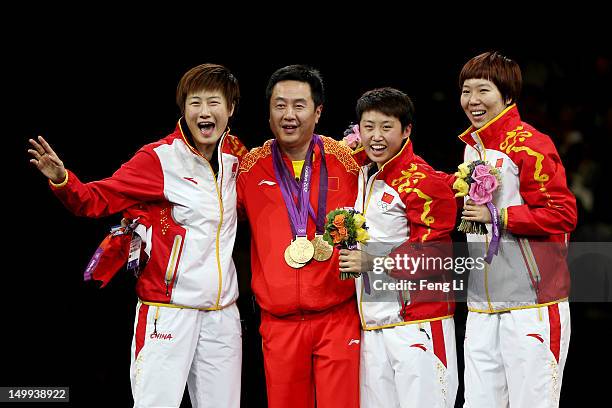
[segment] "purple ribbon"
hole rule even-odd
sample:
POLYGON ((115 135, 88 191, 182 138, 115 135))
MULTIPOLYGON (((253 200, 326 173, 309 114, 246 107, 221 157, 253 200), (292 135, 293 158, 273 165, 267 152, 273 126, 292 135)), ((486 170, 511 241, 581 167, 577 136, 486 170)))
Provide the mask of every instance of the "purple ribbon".
MULTIPOLYGON (((309 201, 309 214, 315 222, 316 228, 316 234, 320 235, 324 234, 324 230, 326 218, 326 211, 328 176, 328 171, 327 171, 325 155, 321 153, 321 164, 319 188, 319 196, 317 209, 317 213, 315 216, 312 206, 309 201)), ((288 185, 293 196, 297 197, 299 189, 299 185, 297 181, 289 175, 287 170, 288 178, 288 185)), ((324 145, 319 136, 315 134, 313 138, 315 142, 319 147, 321 152, 324 152, 324 145)), ((286 170, 284 166, 282 168, 286 170)))
POLYGON ((491 263, 493 256, 498 254, 499 246, 500 234, 499 221, 499 217, 497 208, 490 202, 486 204, 491 214, 492 222, 492 238, 486 254, 485 260, 488 264, 492 264, 491 263))
POLYGON ((363 279, 364 290, 366 294, 370 295, 371 291, 371 287, 369 277, 367 270, 366 272, 362 272, 361 277, 362 275, 363 279))
POLYGON ((95 270, 99 263, 101 257, 104 251, 103 247, 98 247, 95 252, 87 266, 85 271, 84 274, 84 281, 88 281, 92 280, 93 272, 95 270))
POLYGON ((323 234, 326 218, 326 210, 328 187, 328 173, 326 165, 326 161, 324 151, 324 145, 320 137, 316 134, 312 136, 319 147, 321 158, 321 164, 319 188, 319 195, 317 211, 317 215, 315 221, 317 234, 323 234))
POLYGON ((283 161, 281 152, 276 139, 272 143, 272 153, 275 176, 281 189, 281 193, 287 209, 292 233, 292 236, 307 236, 307 223, 308 213, 315 220, 317 231, 322 233, 324 229, 328 180, 327 179, 327 171, 322 141, 318 135, 313 135, 313 138, 308 149, 300 178, 300 184, 290 174, 283 161), (316 218, 309 200, 310 196, 310 185, 312 173, 312 159, 315 143, 320 147, 322 162, 319 186, 319 198, 316 218), (293 196, 297 198, 298 203, 297 207, 293 196))

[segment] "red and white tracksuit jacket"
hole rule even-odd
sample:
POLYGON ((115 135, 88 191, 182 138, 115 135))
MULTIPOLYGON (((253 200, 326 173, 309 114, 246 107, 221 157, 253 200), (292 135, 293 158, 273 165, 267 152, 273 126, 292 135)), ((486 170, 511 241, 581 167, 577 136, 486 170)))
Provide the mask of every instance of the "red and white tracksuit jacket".
MULTIPOLYGON (((499 169, 501 176, 501 184, 493 195, 493 203, 500 211, 502 225, 499 252, 485 269, 472 269, 469 277, 468 306, 470 311, 489 313, 540 306, 567 299, 569 295, 570 281, 566 260, 569 233, 575 228, 577 217, 575 198, 567 187, 564 167, 553 143, 549 137, 521 120, 516 105, 512 104, 479 130, 471 127, 458 137, 467 144, 464 154, 464 162, 482 160, 499 169)), ((471 257, 484 256, 487 244, 491 239, 490 231, 488 235, 467 234, 471 257), (483 245, 473 245, 481 241, 483 245)))
MULTIPOLYGON (((396 257, 396 255, 442 257, 451 257, 450 234, 454 227, 456 214, 456 202, 452 191, 444 179, 420 157, 414 154, 411 141, 407 140, 399 153, 368 178, 368 172, 372 173, 374 162, 364 166, 360 170, 358 192, 355 208, 364 214, 371 239, 361 248, 372 255, 396 257)), ((376 292, 373 287, 369 295, 364 291, 364 280, 362 276, 355 280, 362 326, 365 331, 420 322, 452 316, 455 308, 452 291, 397 291, 397 301, 376 301, 376 292)), ((417 282, 422 279, 432 282, 450 282, 452 271, 432 271, 419 270, 398 272, 398 276, 417 282)), ((382 275, 370 272, 369 277, 371 286, 382 275)))
POLYGON ((66 185, 51 188, 65 206, 77 216, 100 217, 120 212, 132 206, 146 203, 145 216, 138 221, 147 227, 145 248, 150 257, 136 284, 136 293, 142 302, 169 304, 205 310, 217 310, 234 303, 238 296, 238 287, 232 254, 237 222, 236 203, 237 197, 235 187, 240 158, 248 151, 237 137, 225 133, 219 142, 218 155, 219 170, 216 177, 209 162, 188 142, 179 122, 173 133, 158 141, 142 147, 135 155, 110 177, 99 181, 83 183, 69 170, 66 185))
MULTIPOLYGON (((453 407, 458 383, 453 313, 455 305, 450 287, 452 271, 405 266, 401 261, 392 268, 390 276, 378 268, 355 280, 362 327, 364 331, 362 335, 360 373, 360 406, 365 408, 410 406, 453 407), (384 283, 389 284, 411 283, 416 286, 408 289, 383 287, 384 283), (429 288, 422 283, 442 286, 429 288), (442 285, 449 285, 446 293, 442 285)), ((422 159, 413 153, 411 140, 407 140, 399 153, 378 169, 374 163, 362 166, 359 178, 359 192, 355 208, 364 213, 371 238, 361 249, 380 259, 396 258, 430 260, 437 258, 445 262, 452 257, 450 233, 454 228, 456 213, 456 200, 445 180, 422 159)))

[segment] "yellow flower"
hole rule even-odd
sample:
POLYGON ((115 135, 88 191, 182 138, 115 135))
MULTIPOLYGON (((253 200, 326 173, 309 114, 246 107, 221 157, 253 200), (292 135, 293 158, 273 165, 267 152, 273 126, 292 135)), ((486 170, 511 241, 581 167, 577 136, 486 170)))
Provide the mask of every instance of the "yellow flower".
POLYGON ((461 178, 457 178, 453 184, 453 189, 457 191, 457 192, 454 197, 463 197, 467 195, 469 191, 469 185, 461 178))
POLYGON ((357 241, 362 243, 366 241, 370 238, 368 233, 367 230, 366 230, 362 228, 358 228, 356 231, 357 237, 356 235, 356 239, 357 241))
POLYGON ((454 174, 459 178, 464 179, 469 175, 470 171, 467 163, 463 163, 458 166, 459 171, 454 174))
POLYGON ((366 220, 364 216, 360 214, 356 214, 353 216, 355 228, 358 229, 362 227, 366 220))

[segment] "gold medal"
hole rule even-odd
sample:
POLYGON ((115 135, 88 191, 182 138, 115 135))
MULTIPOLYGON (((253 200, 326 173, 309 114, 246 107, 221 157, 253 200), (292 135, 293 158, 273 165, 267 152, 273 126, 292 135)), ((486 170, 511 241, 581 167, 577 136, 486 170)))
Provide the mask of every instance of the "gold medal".
POLYGON ((333 253, 333 247, 328 242, 324 240, 322 235, 315 235, 315 238, 311 241, 313 245, 314 249, 314 256, 313 254, 314 259, 320 262, 326 261, 326 260, 330 259, 333 253))
POLYGON ((291 258, 295 261, 299 263, 304 264, 311 260, 314 254, 314 248, 312 243, 304 236, 300 236, 295 239, 289 246, 289 254, 291 258))
POLYGON ((296 262, 292 259, 290 255, 289 250, 290 247, 288 246, 285 251, 284 253, 284 257, 287 264, 291 267, 297 269, 302 267, 306 264, 304 263, 300 263, 296 262))

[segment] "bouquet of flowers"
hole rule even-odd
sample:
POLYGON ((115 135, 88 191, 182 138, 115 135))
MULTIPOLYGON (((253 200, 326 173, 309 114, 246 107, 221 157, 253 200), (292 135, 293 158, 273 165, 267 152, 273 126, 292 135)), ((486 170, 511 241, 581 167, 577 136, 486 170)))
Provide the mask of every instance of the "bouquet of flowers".
MULTIPOLYGON (((453 185, 453 189, 457 191, 454 197, 463 197, 467 195, 471 199, 478 205, 486 205, 492 213, 496 211, 492 203, 493 194, 501 183, 501 176, 498 169, 481 160, 477 160, 470 163, 463 163, 458 166, 458 170, 455 174, 457 177, 453 185)), ((484 223, 462 220, 458 228, 460 232, 475 234, 487 234, 488 232, 484 223)))
POLYGON ((352 150, 356 150, 357 148, 361 147, 361 138, 358 124, 351 124, 344 132, 344 136, 342 142, 352 149, 352 150))
MULTIPOLYGON (((341 249, 357 249, 357 243, 364 243, 370 238, 365 223, 365 217, 360 213, 353 209, 335 209, 327 214, 324 237, 322 238, 331 245, 339 247, 341 249)), ((351 278, 357 278, 361 274, 355 273, 345 273, 341 272, 339 277, 343 280, 351 278)))

